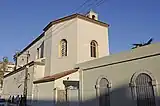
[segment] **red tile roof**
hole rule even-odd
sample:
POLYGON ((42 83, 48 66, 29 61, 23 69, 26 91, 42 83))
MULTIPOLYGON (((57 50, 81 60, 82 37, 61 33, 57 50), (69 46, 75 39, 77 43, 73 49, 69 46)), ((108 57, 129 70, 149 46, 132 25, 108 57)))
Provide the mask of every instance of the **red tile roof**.
POLYGON ((68 75, 78 71, 78 69, 72 69, 74 70, 70 70, 58 73, 51 76, 47 76, 33 82, 34 84, 39 83, 48 82, 53 81, 57 79, 61 78, 68 75))

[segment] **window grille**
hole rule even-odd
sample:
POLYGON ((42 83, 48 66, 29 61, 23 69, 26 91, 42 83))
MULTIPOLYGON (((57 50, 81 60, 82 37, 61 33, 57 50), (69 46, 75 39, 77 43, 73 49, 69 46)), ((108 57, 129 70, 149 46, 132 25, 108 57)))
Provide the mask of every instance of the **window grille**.
POLYGON ((91 40, 90 46, 91 52, 90 50, 91 54, 91 57, 97 57, 98 53, 98 43, 97 42, 93 40, 92 42, 91 40))

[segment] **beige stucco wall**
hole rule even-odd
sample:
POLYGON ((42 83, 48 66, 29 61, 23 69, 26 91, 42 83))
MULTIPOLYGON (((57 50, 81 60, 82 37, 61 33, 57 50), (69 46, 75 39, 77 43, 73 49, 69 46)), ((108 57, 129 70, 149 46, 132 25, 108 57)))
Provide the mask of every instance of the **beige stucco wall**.
MULTIPOLYGON (((74 67, 76 63, 79 63, 90 60, 95 59, 95 58, 90 57, 90 42, 95 39, 98 43, 98 57, 102 57, 108 55, 109 55, 108 35, 108 28, 82 19, 76 18, 70 20, 66 21, 53 25, 46 31, 44 36, 34 44, 27 50, 25 51, 29 51, 30 54, 29 61, 35 61, 37 56, 37 49, 42 43, 44 40, 44 49, 45 65, 45 69, 44 76, 47 76, 70 69, 74 67), (62 39, 66 39, 68 44, 68 56, 64 57, 60 57, 59 52, 59 46, 60 42, 62 39), (63 63, 63 67, 61 66, 63 63)), ((26 58, 27 60, 26 52, 23 52, 18 58, 18 65, 16 66, 22 66, 27 63, 26 58)))
MULTIPOLYGON (((98 42, 99 56, 99 57, 103 57, 104 56, 109 55, 108 40, 108 28, 92 23, 86 21, 81 19, 76 18, 66 22, 64 22, 58 25, 54 26, 52 26, 52 51, 51 60, 52 58, 51 66, 51 68, 52 66, 50 75, 64 71, 67 71, 68 69, 72 69, 74 68, 76 63, 78 63, 94 59, 90 57, 90 43, 92 40, 96 40, 98 42), (59 43, 62 39, 66 39, 68 43, 68 56, 64 57, 59 57, 59 47, 59 43), (53 31, 58 28, 59 29, 55 32, 53 31)), ((66 80, 68 76, 69 78, 69 80, 78 81, 79 81, 79 72, 77 72, 70 75, 68 75, 55 81, 55 83, 54 87, 58 89, 65 89, 64 87, 63 80, 66 80)))
POLYGON ((114 55, 103 57, 103 58, 84 63, 78 65, 81 67, 81 91, 80 89, 81 98, 84 102, 86 106, 87 105, 98 106, 98 102, 96 98, 96 91, 95 86, 97 81, 100 76, 104 76, 108 79, 111 84, 110 98, 111 102, 111 106, 136 106, 136 102, 134 101, 133 100, 130 87, 129 86, 130 81, 133 74, 137 72, 137 73, 141 71, 148 71, 152 73, 156 80, 155 94, 157 98, 155 99, 159 99, 160 95, 160 89, 158 88, 160 81, 160 64, 159 66, 160 60, 160 55, 143 58, 139 57, 151 55, 155 54, 160 53, 159 46, 160 48, 160 43, 156 43, 158 44, 154 44, 140 48, 130 51, 114 55), (137 59, 131 61, 126 61, 124 60, 132 60, 130 59, 137 59), (121 62, 119 61, 123 61, 125 62, 121 62), (138 59, 135 58, 139 58, 140 59, 138 59), (88 77, 91 76, 93 77, 88 77))
MULTIPOLYGON (((25 70, 25 69, 18 72, 15 74, 9 76, 5 78, 4 77, 4 82, 2 96, 6 98, 7 99, 10 97, 8 96, 13 96, 17 97, 15 96, 20 95, 18 96, 23 95, 24 89, 24 84, 25 74, 25 70)), ((27 90, 27 95, 29 99, 32 98, 32 91, 33 81, 34 71, 34 67, 32 66, 28 68, 28 75, 27 90)))
POLYGON ((18 72, 18 73, 13 75, 6 78, 4 78, 4 82, 2 96, 3 96, 7 99, 10 97, 8 96, 22 95, 23 94, 24 86, 24 77, 25 71, 24 70, 20 72, 18 72), (20 86, 19 88, 17 87, 20 86))
POLYGON ((34 91, 33 96, 34 94, 33 99, 32 105, 37 106, 46 106, 44 105, 49 106, 53 106, 54 102, 55 102, 54 99, 54 83, 52 82, 45 82, 47 83, 34 84, 34 88, 33 93, 34 91))
POLYGON ((98 56, 97 58, 103 57, 109 55, 109 51, 108 34, 108 27, 104 27, 100 25, 95 24, 82 19, 78 19, 78 27, 77 32, 78 30, 77 45, 77 63, 79 63, 95 59, 95 58, 90 56, 91 52, 90 54, 90 44, 92 40, 95 40, 98 44, 98 56))
MULTIPOLYGON (((75 18, 70 20, 56 24, 51 27, 45 32, 45 36, 43 37, 29 48, 28 50, 30 54, 29 61, 36 61, 37 49, 41 44, 44 40, 44 48, 45 66, 37 66, 35 65, 32 70, 33 70, 31 82, 34 80, 41 78, 45 76, 52 75, 57 73, 66 71, 74 68, 75 64, 94 59, 90 57, 90 44, 91 40, 96 40, 98 43, 98 50, 99 56, 97 57, 102 57, 108 55, 109 55, 108 40, 108 28, 89 22, 86 21, 82 19, 75 18), (60 57, 59 54, 59 44, 62 39, 66 39, 68 44, 68 52, 66 57, 60 57)), ((40 84, 36 85, 38 90, 42 92, 38 94, 38 97, 40 97, 40 99, 47 99, 52 96, 50 96, 53 89, 52 88, 53 84, 51 83, 43 83, 45 84, 40 84), (47 93, 44 92, 48 89, 47 93)), ((57 88, 64 89, 63 82, 63 80, 66 80, 68 76, 71 80, 78 81, 79 79, 79 72, 77 72, 60 79, 56 80, 54 88, 57 88)), ((18 66, 22 66, 26 64, 26 52, 25 52, 18 57, 18 66), (22 58, 24 58, 24 61, 22 61, 22 58)), ((29 98, 33 98, 34 95, 37 95, 33 93, 35 88, 34 87, 32 83, 29 83, 30 87, 28 93, 29 91, 29 98)), ((17 75, 18 73, 14 74, 17 75)))
POLYGON ((34 75, 33 73, 34 77, 33 81, 34 79, 34 81, 44 77, 44 72, 45 74, 44 70, 45 72, 45 66, 43 65, 34 65, 34 75))
POLYGON ((60 23, 54 26, 52 26, 52 46, 51 59, 52 57, 51 66, 51 74, 73 68, 76 63, 80 63, 82 62, 91 60, 96 58, 90 57, 90 43, 92 40, 96 40, 98 43, 98 58, 101 57, 109 55, 108 33, 108 28, 103 26, 92 23, 82 19, 76 18, 65 22, 60 23), (59 54, 59 44, 62 39, 66 39, 68 43, 68 56, 64 57, 60 57, 59 54), (63 68, 62 66, 58 64, 63 64, 63 68))
MULTIPOLYGON (((34 44, 27 50, 26 51, 26 52, 23 52, 19 57, 18 55, 17 62, 17 68, 20 67, 21 67, 26 64, 27 64, 27 54, 28 50, 30 55, 28 61, 29 62, 36 60, 37 54, 37 49, 42 43, 44 39, 44 37, 41 38, 41 39, 34 44)), ((45 43, 44 44, 45 46, 45 43)), ((45 56, 45 53, 44 54, 45 56)))
POLYGON ((68 80, 66 79, 69 78, 68 81, 79 81, 79 72, 76 72, 71 74, 56 80, 55 79, 55 83, 54 87, 58 89, 65 90, 65 87, 63 83, 64 80, 68 80))
POLYGON ((28 63, 32 61, 38 61, 41 59, 37 59, 37 48, 39 48, 39 47, 42 43, 44 40, 44 58, 42 59, 45 59, 45 68, 43 68, 40 70, 44 69, 43 71, 44 73, 45 76, 49 75, 50 73, 49 74, 51 67, 51 58, 52 42, 52 35, 50 30, 46 31, 44 36, 29 48, 27 49, 29 50, 26 50, 26 52, 23 53, 18 57, 17 62, 17 68, 21 67, 26 64, 27 64, 27 52, 28 51, 29 51, 30 56, 29 57, 28 63), (44 70, 48 70, 46 71, 44 71, 44 70))
POLYGON ((44 76, 46 76, 50 75, 51 67, 51 57, 52 43, 52 32, 49 30, 45 32, 45 45, 44 50, 45 56, 44 54, 45 58, 45 65, 44 76))
POLYGON ((52 44, 51 61, 51 72, 50 74, 52 75, 56 73, 62 72, 66 70, 72 69, 74 66, 77 60, 77 51, 76 47, 77 43, 77 19, 74 19, 60 23, 55 27, 53 25, 52 40, 52 44), (66 39, 67 41, 68 48, 66 49, 68 49, 68 53, 67 53, 68 55, 64 57, 60 57, 59 54, 59 46, 60 42, 62 39, 66 39), (57 29, 56 30, 56 31, 53 30, 57 29))

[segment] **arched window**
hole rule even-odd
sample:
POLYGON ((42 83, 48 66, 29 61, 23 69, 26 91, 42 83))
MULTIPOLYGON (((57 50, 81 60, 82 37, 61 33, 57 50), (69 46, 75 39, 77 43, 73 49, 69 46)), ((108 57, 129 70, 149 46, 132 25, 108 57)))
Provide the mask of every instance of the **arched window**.
POLYGON ((62 39, 60 43, 60 56, 63 56, 61 57, 66 56, 67 56, 67 40, 66 39, 62 39))
POLYGON ((92 15, 92 19, 96 20, 95 19, 95 15, 92 15))
POLYGON ((102 77, 98 79, 96 87, 98 99, 99 101, 99 106, 110 106, 110 84, 108 80, 104 77, 102 77))
POLYGON ((91 57, 97 57, 98 55, 98 43, 94 40, 92 40, 90 44, 90 47, 91 57))
POLYGON ((131 79, 133 79, 131 83, 134 85, 132 86, 131 87, 132 93, 136 93, 133 95, 136 95, 136 98, 135 98, 137 101, 137 106, 156 106, 155 98, 154 89, 154 82, 152 78, 146 73, 139 73, 138 75, 134 75, 137 77, 132 76, 135 77, 131 79))

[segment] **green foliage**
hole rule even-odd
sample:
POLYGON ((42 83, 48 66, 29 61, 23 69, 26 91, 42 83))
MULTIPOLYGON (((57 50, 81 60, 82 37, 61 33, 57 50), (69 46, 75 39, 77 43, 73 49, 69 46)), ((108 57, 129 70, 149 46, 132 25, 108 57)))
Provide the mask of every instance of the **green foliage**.
POLYGON ((8 57, 3 57, 3 62, 8 63, 8 57))

